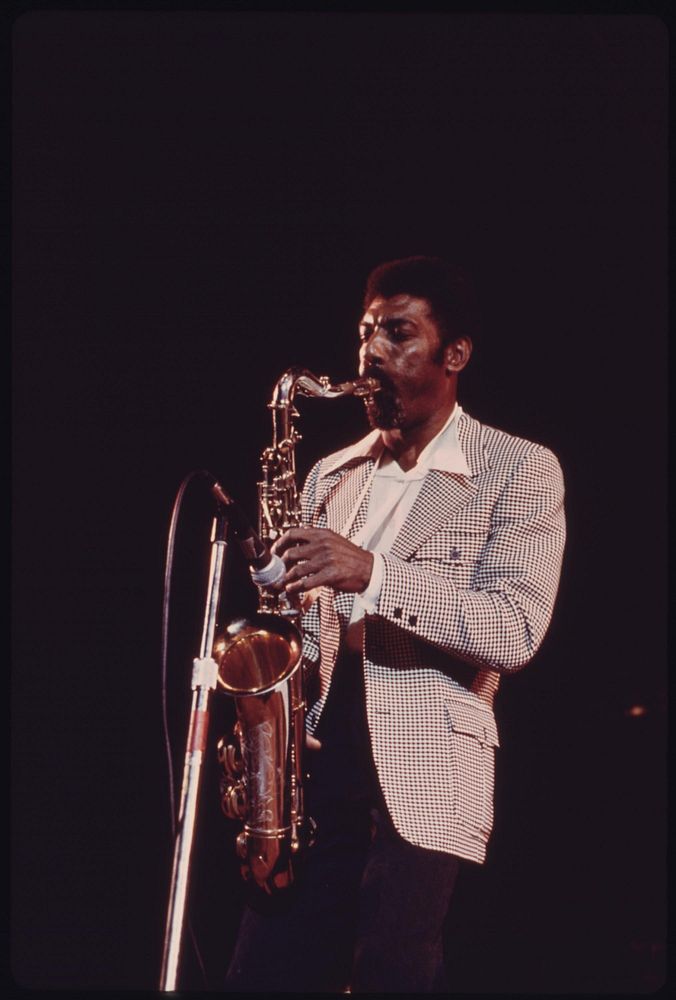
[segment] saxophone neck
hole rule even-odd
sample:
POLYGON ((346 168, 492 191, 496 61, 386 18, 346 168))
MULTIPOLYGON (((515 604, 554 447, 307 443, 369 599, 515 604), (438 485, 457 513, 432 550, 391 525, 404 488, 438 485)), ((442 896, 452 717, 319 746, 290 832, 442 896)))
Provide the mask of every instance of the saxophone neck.
POLYGON ((381 389, 380 381, 372 377, 365 377, 332 385, 327 376, 318 376, 306 369, 298 367, 291 367, 281 376, 275 385, 269 407, 273 412, 275 446, 282 441, 293 441, 292 418, 298 415, 293 406, 295 395, 299 393, 305 396, 318 398, 331 399, 349 395, 360 397, 369 397, 381 389))
POLYGON ((332 384, 327 376, 317 376, 308 370, 297 367, 292 367, 285 372, 276 383, 270 407, 275 410, 288 409, 292 406, 296 393, 311 397, 326 398, 336 398, 347 395, 366 396, 379 390, 380 384, 377 379, 370 377, 361 378, 336 384, 332 384))
POLYGON ((259 516, 260 534, 266 541, 277 538, 284 529, 301 522, 301 512, 295 478, 295 446, 300 437, 293 422, 298 413, 294 405, 295 394, 319 398, 336 398, 349 395, 364 397, 371 396, 381 388, 377 379, 369 377, 331 385, 327 376, 317 376, 305 368, 291 367, 277 380, 269 406, 273 416, 273 437, 272 446, 264 451, 262 457, 262 480, 259 485, 259 516))

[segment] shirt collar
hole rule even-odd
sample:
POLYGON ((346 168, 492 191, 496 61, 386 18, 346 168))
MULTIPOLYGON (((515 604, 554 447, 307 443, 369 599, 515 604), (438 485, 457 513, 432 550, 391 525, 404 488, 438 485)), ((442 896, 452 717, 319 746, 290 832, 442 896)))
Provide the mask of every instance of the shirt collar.
MULTIPOLYGON (((459 417, 463 414, 462 408, 456 403, 444 426, 426 446, 420 454, 415 467, 416 471, 435 469, 446 472, 470 476, 471 473, 457 437, 457 426, 459 417)), ((379 429, 375 429, 354 444, 339 452, 319 473, 320 479, 345 465, 353 459, 364 458, 379 459, 384 449, 379 429)))
POLYGON ((437 434, 425 447, 418 457, 416 468, 427 471, 432 469, 469 476, 470 472, 468 465, 459 443, 457 432, 458 420, 464 410, 456 403, 445 424, 437 434))

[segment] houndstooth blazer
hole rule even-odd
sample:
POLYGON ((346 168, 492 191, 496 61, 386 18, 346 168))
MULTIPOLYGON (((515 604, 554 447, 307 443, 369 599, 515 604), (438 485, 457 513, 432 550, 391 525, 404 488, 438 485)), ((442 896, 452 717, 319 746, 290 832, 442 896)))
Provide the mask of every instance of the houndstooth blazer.
MULTIPOLYGON (((557 459, 547 448, 482 424, 463 412, 458 419, 457 436, 471 474, 467 476, 430 469, 412 508, 384 562, 384 576, 376 610, 365 617, 363 650, 367 714, 373 755, 384 797, 397 831, 411 843, 483 863, 493 822, 494 752, 499 743, 492 703, 502 675, 517 671, 530 661, 542 642, 551 618, 559 579, 565 536, 562 475, 557 459)), ((342 465, 339 451, 314 465, 303 489, 304 523, 339 531, 357 502, 375 462, 373 455, 348 458, 342 465)), ((303 619, 305 664, 318 668, 318 689, 307 713, 307 730, 314 733, 328 694, 333 666, 351 614, 353 595, 322 587, 303 619)), ((347 535, 353 536, 365 523, 369 497, 367 492, 347 535)))

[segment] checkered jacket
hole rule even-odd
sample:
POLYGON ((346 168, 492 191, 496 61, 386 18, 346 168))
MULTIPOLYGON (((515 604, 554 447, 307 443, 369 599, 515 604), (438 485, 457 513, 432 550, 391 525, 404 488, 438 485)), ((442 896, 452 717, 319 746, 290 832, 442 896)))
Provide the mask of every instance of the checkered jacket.
MULTIPOLYGON (((377 608, 364 619, 364 662, 367 715, 374 758, 382 790, 395 827, 411 843, 482 863, 493 824, 494 752, 499 743, 492 703, 502 674, 514 673, 531 660, 542 641, 552 614, 559 579, 565 535, 562 474, 556 458, 547 448, 481 424, 463 411, 458 420, 458 439, 471 476, 429 470, 418 496, 389 553, 384 554, 384 576, 377 608)), ((306 718, 309 733, 315 730, 329 691, 333 666, 351 614, 353 596, 324 586, 303 618, 305 666, 318 666, 317 692, 306 718)), ((339 530, 349 517, 373 467, 373 457, 352 458, 341 465, 339 452, 313 466, 303 490, 304 524, 339 530), (334 469, 320 477, 321 467, 334 469)), ((368 507, 367 493, 349 531, 348 538, 363 526, 368 507)))

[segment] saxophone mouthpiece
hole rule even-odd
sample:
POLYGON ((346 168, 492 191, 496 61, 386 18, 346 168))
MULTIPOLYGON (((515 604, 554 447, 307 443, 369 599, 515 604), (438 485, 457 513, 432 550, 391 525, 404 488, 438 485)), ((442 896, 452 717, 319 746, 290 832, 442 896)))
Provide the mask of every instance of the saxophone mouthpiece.
POLYGON ((365 397, 370 396, 381 389, 380 381, 372 377, 365 377, 352 381, 346 382, 333 386, 331 385, 327 386, 327 395, 354 395, 358 397, 365 397))
POLYGON ((371 377, 365 377, 354 382, 354 395, 361 397, 370 396, 381 390, 381 384, 378 379, 371 377))

